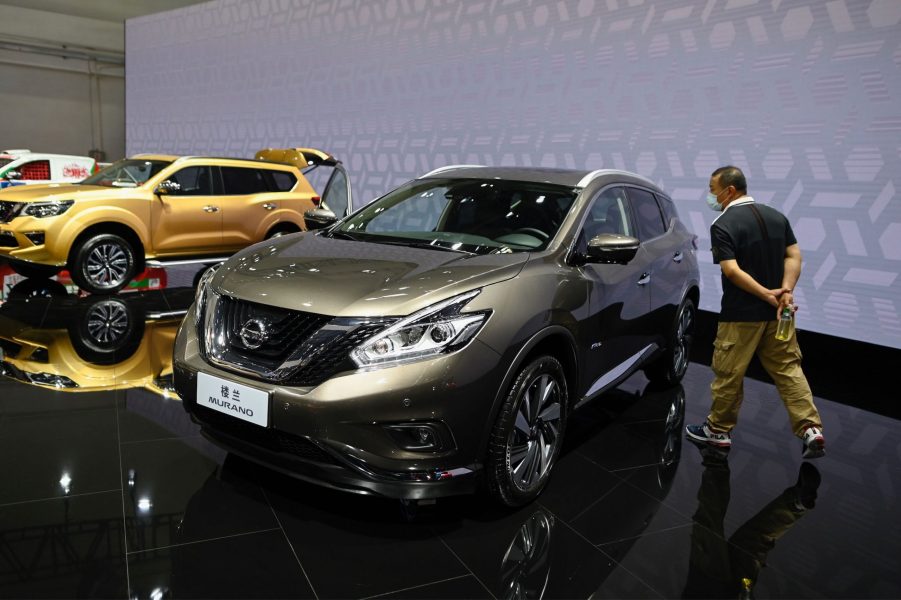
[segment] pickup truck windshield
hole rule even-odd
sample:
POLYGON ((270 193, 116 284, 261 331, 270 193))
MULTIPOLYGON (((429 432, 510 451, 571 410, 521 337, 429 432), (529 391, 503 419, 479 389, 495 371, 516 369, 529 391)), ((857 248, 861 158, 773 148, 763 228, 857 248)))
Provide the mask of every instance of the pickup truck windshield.
POLYGON ((132 159, 125 159, 116 162, 93 175, 78 183, 86 185, 97 185, 111 187, 136 187, 141 185, 171 163, 167 161, 132 159))

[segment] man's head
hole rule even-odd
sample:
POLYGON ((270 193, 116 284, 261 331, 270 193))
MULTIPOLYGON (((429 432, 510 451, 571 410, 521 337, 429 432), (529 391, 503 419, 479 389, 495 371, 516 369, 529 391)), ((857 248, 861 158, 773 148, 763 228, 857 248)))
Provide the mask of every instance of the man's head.
POLYGON ((743 196, 747 193, 747 186, 745 177, 743 173, 739 168, 730 165, 718 168, 712 174, 709 181, 709 186, 710 194, 708 197, 708 203, 716 210, 721 210, 734 200, 743 196))

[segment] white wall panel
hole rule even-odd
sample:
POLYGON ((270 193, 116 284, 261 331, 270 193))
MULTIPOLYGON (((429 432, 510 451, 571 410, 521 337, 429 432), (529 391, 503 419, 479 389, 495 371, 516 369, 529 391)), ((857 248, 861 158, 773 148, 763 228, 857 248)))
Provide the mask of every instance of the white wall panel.
MULTIPOLYGON (((264 146, 313 145, 331 150, 348 164, 358 197, 369 199, 430 168, 451 163, 511 164, 585 168, 614 167, 639 171, 673 193, 684 219, 694 227, 707 251, 712 217, 703 199, 710 171, 730 162, 746 170, 752 195, 786 212, 797 227, 806 262, 798 295, 803 301, 799 327, 901 348, 901 203, 894 184, 901 172, 901 2, 894 0, 691 0, 656 2, 638 0, 578 1, 450 0, 218 0, 206 4, 127 21, 127 152, 156 151, 247 156, 264 146)), ((702 308, 718 311, 719 270, 702 256, 702 308)))

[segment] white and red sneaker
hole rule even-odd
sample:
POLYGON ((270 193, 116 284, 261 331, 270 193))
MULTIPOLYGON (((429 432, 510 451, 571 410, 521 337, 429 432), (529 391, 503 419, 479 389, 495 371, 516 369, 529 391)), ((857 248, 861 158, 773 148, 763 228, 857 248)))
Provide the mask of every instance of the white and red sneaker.
POLYGON ((817 458, 825 455, 825 441, 821 428, 814 426, 809 426, 804 431, 802 435, 802 440, 803 444, 802 451, 802 458, 817 458))

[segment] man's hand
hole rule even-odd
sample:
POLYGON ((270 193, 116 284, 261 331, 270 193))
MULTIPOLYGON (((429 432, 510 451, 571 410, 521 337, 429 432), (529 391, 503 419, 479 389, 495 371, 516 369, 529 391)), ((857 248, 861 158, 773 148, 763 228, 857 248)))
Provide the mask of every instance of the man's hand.
POLYGON ((781 310, 781 305, 782 299, 787 292, 790 296, 790 290, 783 288, 768 289, 762 297, 762 299, 777 309, 777 311, 781 310))
POLYGON ((777 319, 781 317, 782 310, 786 307, 791 307, 793 316, 799 308, 794 304, 792 290, 784 288, 778 300, 777 309, 777 319))

